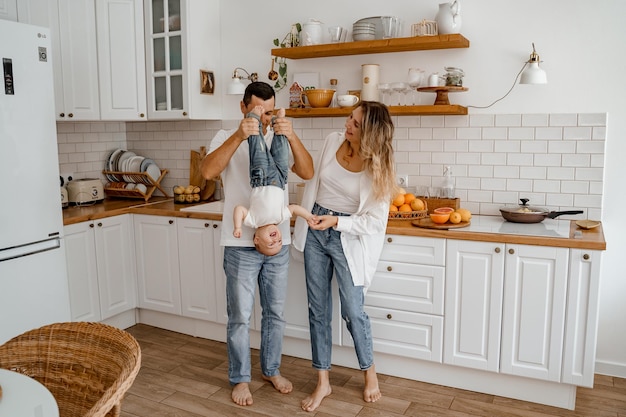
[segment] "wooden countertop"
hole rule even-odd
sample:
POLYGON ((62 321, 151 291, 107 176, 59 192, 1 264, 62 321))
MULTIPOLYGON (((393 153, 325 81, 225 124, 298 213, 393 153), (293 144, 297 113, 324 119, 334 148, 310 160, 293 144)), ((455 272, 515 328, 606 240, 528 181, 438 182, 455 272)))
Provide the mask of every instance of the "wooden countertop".
MULTIPOLYGON (((570 238, 531 236, 497 233, 472 232, 459 229, 453 231, 421 228, 413 226, 409 220, 388 220, 387 234, 469 240, 491 242, 574 248, 596 250, 606 250, 606 243, 601 225, 593 229, 585 230, 578 227, 574 221, 570 221, 570 238), (574 237, 577 231, 581 232, 581 237, 574 237)), ((190 207, 186 204, 175 204, 173 200, 162 197, 153 197, 149 203, 141 200, 121 199, 107 199, 103 202, 89 206, 71 207, 63 209, 64 225, 68 225, 128 213, 193 218, 211 220, 222 220, 222 215, 196 212, 181 211, 182 208, 190 207)))

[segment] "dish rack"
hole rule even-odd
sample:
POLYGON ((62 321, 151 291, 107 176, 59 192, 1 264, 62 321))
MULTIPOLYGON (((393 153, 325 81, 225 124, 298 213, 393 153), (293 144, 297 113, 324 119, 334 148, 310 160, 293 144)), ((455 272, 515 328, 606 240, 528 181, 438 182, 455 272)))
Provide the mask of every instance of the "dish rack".
MULTIPOLYGON (((145 193, 136 189, 117 188, 110 186, 116 182, 109 182, 105 185, 104 189, 107 196, 133 198, 139 198, 143 199, 147 202, 151 197, 154 191, 157 189, 162 192, 165 197, 171 198, 160 184, 163 179, 168 172, 168 169, 162 169, 159 178, 157 179, 152 178, 147 172, 133 172, 111 171, 103 170, 103 174, 108 178, 107 174, 115 178, 120 178, 124 179, 127 177, 131 179, 133 183, 146 185, 147 189, 145 193)), ((118 181, 122 183, 126 181, 118 181)))

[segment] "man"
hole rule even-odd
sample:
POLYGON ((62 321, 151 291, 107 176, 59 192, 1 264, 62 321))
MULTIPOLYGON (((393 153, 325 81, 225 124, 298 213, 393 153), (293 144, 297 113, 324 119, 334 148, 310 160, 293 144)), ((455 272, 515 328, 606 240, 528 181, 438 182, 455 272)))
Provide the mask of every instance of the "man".
MULTIPOLYGON (((251 193, 249 174, 249 150, 246 141, 250 135, 262 134, 269 148, 275 133, 287 136, 293 160, 292 171, 304 180, 313 177, 313 160, 294 131, 291 122, 284 118, 275 119, 273 131, 268 129, 273 115, 275 104, 275 93, 271 86, 263 82, 253 82, 246 88, 240 108, 244 118, 236 129, 219 131, 209 145, 210 152, 204 160, 201 167, 203 176, 208 179, 221 175, 225 198, 221 244, 224 248, 224 269, 227 279, 226 289, 228 318, 227 331, 227 344, 229 364, 229 381, 233 387, 231 398, 237 405, 247 406, 253 403, 249 385, 251 376, 249 326, 254 304, 255 290, 258 282, 262 312, 260 357, 263 379, 269 381, 281 393, 292 392, 292 382, 280 375, 279 370, 282 352, 282 342, 285 324, 283 315, 287 289, 290 235, 290 225, 287 221, 280 225, 284 244, 280 252, 273 256, 265 256, 255 249, 253 241, 254 228, 243 227, 240 239, 233 236, 233 211, 236 205, 248 205, 251 193), (258 119, 245 117, 257 106, 262 106, 264 111, 261 118, 263 132, 259 132, 258 119)), ((285 188, 285 198, 288 199, 288 190, 285 188)))

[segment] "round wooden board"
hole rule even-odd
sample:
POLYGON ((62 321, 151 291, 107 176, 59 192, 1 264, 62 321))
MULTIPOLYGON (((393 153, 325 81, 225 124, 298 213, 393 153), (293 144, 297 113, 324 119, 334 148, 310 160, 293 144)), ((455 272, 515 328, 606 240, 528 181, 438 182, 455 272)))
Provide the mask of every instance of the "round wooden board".
POLYGON ((461 222, 457 224, 453 224, 448 222, 443 224, 439 224, 435 223, 429 218, 423 218, 421 219, 417 219, 412 221, 412 225, 415 226, 425 228, 444 230, 460 228, 467 227, 472 223, 469 221, 465 222, 461 222))
POLYGON ((579 220, 575 222, 576 225, 583 229, 591 229, 596 227, 600 225, 601 223, 602 222, 591 220, 579 220))

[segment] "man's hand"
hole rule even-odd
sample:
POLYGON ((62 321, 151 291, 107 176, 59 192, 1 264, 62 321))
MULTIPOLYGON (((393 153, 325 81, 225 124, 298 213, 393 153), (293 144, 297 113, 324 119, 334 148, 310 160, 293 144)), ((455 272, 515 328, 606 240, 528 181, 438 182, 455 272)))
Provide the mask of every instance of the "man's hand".
POLYGON ((285 135, 290 140, 294 134, 293 127, 291 120, 287 119, 283 117, 283 118, 278 117, 275 121, 273 127, 275 134, 280 134, 285 135))
POLYGON ((245 118, 241 121, 237 132, 237 136, 241 139, 241 141, 247 140, 248 137, 252 135, 260 135, 259 128, 259 122, 255 118, 249 117, 250 118, 245 118))

